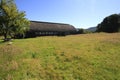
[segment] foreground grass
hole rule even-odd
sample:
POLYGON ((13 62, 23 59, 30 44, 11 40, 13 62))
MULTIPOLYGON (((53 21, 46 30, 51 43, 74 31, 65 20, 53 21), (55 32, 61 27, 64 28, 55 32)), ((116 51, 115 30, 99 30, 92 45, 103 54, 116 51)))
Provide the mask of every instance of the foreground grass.
POLYGON ((8 45, 8 43, 2 43, 2 39, 0 42, 0 80, 120 80, 120 33, 108 34, 104 33, 100 33, 98 34, 87 34, 70 36, 62 37, 43 37, 24 39, 18 40, 14 40, 12 45, 8 45))

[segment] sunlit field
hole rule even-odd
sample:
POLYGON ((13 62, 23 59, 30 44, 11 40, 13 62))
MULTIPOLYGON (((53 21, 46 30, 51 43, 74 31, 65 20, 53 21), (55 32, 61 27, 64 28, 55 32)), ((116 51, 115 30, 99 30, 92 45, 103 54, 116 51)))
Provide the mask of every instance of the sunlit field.
POLYGON ((73 35, 63 37, 51 36, 33 38, 23 39, 16 39, 12 41, 12 44, 9 44, 9 42, 4 43, 1 39, 0 42, 0 80, 120 80, 120 33, 106 34, 108 33, 97 33, 93 34, 89 34, 73 35))

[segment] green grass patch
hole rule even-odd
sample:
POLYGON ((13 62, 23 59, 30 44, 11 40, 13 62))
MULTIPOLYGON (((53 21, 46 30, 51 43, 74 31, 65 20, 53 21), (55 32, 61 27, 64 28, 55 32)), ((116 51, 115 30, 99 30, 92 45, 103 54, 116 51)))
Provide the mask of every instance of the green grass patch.
POLYGON ((120 80, 120 33, 109 34, 105 33, 98 33, 94 34, 89 34, 75 35, 63 37, 57 37, 53 36, 45 37, 30 38, 26 39, 16 39, 11 42, 14 42, 10 45, 7 43, 3 43, 1 39, 0 42, 0 80, 120 80))

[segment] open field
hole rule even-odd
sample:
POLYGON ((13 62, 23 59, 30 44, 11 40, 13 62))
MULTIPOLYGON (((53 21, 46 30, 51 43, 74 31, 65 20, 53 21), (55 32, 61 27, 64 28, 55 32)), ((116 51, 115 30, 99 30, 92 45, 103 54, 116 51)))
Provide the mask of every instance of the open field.
POLYGON ((120 33, 106 34, 108 33, 97 33, 93 34, 90 34, 74 35, 63 37, 57 37, 53 36, 49 37, 41 37, 25 39, 19 39, 13 40, 13 44, 12 45, 8 45, 8 43, 3 43, 1 39, 0 42, 0 80, 120 80, 120 33))

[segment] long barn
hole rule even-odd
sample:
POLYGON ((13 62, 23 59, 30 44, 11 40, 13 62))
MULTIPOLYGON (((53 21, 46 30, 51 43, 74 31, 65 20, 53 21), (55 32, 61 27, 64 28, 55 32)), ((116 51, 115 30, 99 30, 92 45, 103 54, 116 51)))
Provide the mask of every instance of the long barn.
POLYGON ((50 36, 48 35, 52 36, 55 35, 59 36, 63 36, 76 33, 76 28, 73 26, 69 24, 58 23, 46 22, 35 21, 31 21, 30 24, 30 30, 26 33, 26 37, 30 37, 43 36, 50 36))

